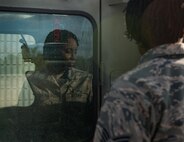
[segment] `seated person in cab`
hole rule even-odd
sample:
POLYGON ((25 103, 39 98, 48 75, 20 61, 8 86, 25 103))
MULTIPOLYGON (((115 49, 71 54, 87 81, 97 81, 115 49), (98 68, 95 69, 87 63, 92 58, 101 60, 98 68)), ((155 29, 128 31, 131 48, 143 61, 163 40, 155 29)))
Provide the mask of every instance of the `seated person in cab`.
POLYGON ((35 97, 34 105, 46 105, 57 104, 67 102, 90 102, 92 98, 92 75, 85 71, 74 68, 75 63, 76 59, 76 55, 78 46, 78 40, 76 36, 72 33, 66 30, 62 30, 56 29, 48 34, 48 36, 46 37, 43 49, 43 56, 46 67, 40 69, 33 72, 27 72, 26 75, 32 89, 33 93, 35 97))
MULTIPOLYGON (((26 72, 26 76, 35 97, 33 104, 31 106, 31 114, 26 113, 26 117, 24 114, 25 123, 31 122, 25 126, 20 128, 20 132, 28 134, 23 138, 29 139, 28 136, 36 141, 48 141, 50 138, 53 141, 61 141, 66 142, 71 141, 88 142, 91 138, 93 134, 92 131, 93 127, 92 125, 93 121, 92 114, 93 116, 92 97, 92 76, 90 73, 75 68, 76 55, 78 47, 78 39, 72 32, 65 30, 56 29, 49 33, 46 38, 44 43, 43 52, 43 59, 40 58, 38 62, 36 59, 32 60, 36 67, 35 71, 30 71, 26 72), (34 125, 37 130, 32 136, 33 131, 29 128, 34 125), (39 67, 41 63, 45 65, 40 67, 39 67), (26 121, 25 116, 27 119, 26 121)), ((19 121, 20 127, 24 121, 19 121)), ((23 50, 25 47, 22 47, 23 50)))

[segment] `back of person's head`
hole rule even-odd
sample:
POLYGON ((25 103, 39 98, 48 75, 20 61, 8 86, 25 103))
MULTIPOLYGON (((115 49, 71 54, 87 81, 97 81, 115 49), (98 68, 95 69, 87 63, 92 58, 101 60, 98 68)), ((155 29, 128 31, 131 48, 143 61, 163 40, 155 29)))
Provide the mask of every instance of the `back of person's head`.
POLYGON ((134 39, 137 43, 142 45, 145 48, 149 49, 162 44, 171 43, 177 42, 179 38, 182 38, 184 33, 184 0, 130 0, 128 3, 126 10, 126 15, 127 31, 129 38, 134 39))
POLYGON ((141 37, 141 19, 144 12, 147 7, 152 1, 153 0, 129 0, 129 3, 128 1, 127 6, 125 10, 126 13, 125 13, 127 33, 126 33, 128 37, 128 38, 132 40, 133 39, 139 44, 143 42, 143 39, 141 37))

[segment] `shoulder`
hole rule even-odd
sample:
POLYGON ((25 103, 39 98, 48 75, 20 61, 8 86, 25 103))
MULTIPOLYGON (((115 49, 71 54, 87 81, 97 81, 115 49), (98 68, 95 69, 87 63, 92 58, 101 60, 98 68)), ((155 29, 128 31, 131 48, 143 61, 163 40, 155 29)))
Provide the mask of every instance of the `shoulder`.
POLYGON ((24 74, 26 74, 26 77, 28 81, 36 84, 37 83, 42 82, 42 81, 47 79, 48 78, 48 74, 45 72, 41 71, 37 70, 39 71, 28 71, 24 74))
POLYGON ((147 64, 145 65, 140 64, 142 65, 139 65, 130 71, 126 72, 128 73, 123 74, 116 79, 112 84, 111 89, 112 92, 110 96, 114 96, 114 94, 119 94, 121 97, 124 93, 124 96, 133 96, 131 97, 138 95, 136 96, 143 97, 145 93, 145 92, 153 90, 152 89, 151 85, 152 85, 154 81, 155 86, 159 80, 156 80, 159 78, 157 78, 153 75, 154 73, 150 66, 150 65, 147 64))
POLYGON ((71 71, 73 75, 77 76, 84 77, 92 79, 93 75, 90 73, 86 71, 81 70, 76 68, 72 68, 71 71))

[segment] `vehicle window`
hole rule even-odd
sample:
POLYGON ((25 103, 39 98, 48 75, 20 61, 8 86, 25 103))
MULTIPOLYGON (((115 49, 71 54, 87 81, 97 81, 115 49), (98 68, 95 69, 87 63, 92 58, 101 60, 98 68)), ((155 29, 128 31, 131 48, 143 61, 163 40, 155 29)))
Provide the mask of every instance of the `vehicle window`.
POLYGON ((84 16, 56 14, 12 12, 5 12, 1 11, 0 14, 0 96, 0 124, 1 129, 0 132, 0 141, 40 141, 38 142, 47 141, 52 142, 63 141, 69 142, 76 141, 87 141, 91 138, 93 126, 92 127, 93 103, 93 91, 92 87, 93 77, 93 46, 94 41, 93 36, 93 24, 84 16))
MULTIPOLYGON (((35 68, 33 63, 29 62, 24 63, 23 60, 21 52, 21 44, 19 41, 22 37, 18 34, 0 34, 0 74, 1 78, 0 83, 0 107, 17 106, 19 102, 21 105, 26 106, 32 104, 34 98, 30 89, 29 88, 28 84, 26 83, 25 74, 26 70, 34 70, 34 68, 35 68), (20 98, 21 91, 24 95, 25 93, 24 98, 20 98)), ((27 35, 23 35, 27 40, 27 41, 30 45, 35 43, 34 38, 31 36, 27 35)))

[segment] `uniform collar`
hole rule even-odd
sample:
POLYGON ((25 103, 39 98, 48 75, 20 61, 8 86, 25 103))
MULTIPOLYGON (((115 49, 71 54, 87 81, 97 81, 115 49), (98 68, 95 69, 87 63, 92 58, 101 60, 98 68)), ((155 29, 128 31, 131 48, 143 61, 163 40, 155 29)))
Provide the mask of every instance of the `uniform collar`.
POLYGON ((55 74, 55 76, 54 74, 55 78, 60 79, 58 78, 69 79, 70 81, 70 78, 71 80, 74 73, 74 69, 75 68, 71 67, 64 70, 65 71, 58 73, 60 74, 55 74))
POLYGON ((147 51, 141 58, 140 63, 143 63, 152 59, 157 58, 169 56, 174 56, 172 55, 177 56, 178 54, 178 57, 182 55, 184 56, 184 44, 182 43, 176 43, 174 44, 166 44, 158 46, 147 51))

